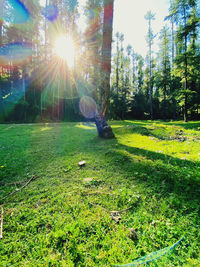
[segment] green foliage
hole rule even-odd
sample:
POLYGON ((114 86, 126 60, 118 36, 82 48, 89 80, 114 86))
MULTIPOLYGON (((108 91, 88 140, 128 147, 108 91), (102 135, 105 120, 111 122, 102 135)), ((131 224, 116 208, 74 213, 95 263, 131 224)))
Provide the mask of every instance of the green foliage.
POLYGON ((97 137, 95 125, 78 123, 49 123, 18 125, 12 124, 0 125, 0 202, 4 208, 3 238, 0 242, 0 266, 112 266, 116 264, 128 263, 156 251, 172 245, 184 235, 185 237, 177 248, 159 259, 151 263, 150 266, 198 266, 200 262, 199 227, 200 159, 200 122, 190 122, 186 124, 181 121, 173 122, 128 121, 120 122, 115 121, 111 123, 116 139, 106 141, 97 137), (4 199, 8 194, 21 187, 33 174, 36 178, 29 185, 4 199), (110 215, 110 211, 125 211, 120 214, 121 220, 117 224, 110 215), (137 239, 130 238, 130 229, 134 229, 137 239), (78 161, 86 160, 85 166, 79 168, 78 161))
MULTIPOLYGON (((2 62, 5 69, 0 76, 0 122, 60 121, 79 121, 81 117, 78 108, 78 102, 83 95, 90 95, 97 103, 100 108, 106 95, 103 80, 102 62, 103 12, 104 0, 87 0, 84 8, 87 24, 85 32, 81 33, 78 29, 77 23, 79 2, 75 0, 51 0, 51 4, 57 6, 59 12, 58 21, 48 21, 41 14, 42 7, 38 1, 24 1, 30 16, 28 23, 14 24, 0 20, 0 46, 15 42, 30 45, 33 55, 21 61, 2 62), (69 70, 66 64, 59 64, 52 50, 54 39, 61 34, 67 34, 71 33, 76 41, 77 50, 74 70, 69 70)), ((200 87, 200 78, 199 9, 198 0, 175 0, 170 2, 169 17, 171 25, 170 31, 165 25, 160 34, 160 50, 156 57, 152 47, 154 36, 150 22, 156 18, 150 9, 144 17, 147 21, 147 42, 149 50, 145 59, 130 46, 124 47, 124 33, 117 33, 113 42, 112 59, 112 69, 110 103, 108 114, 111 119, 144 119, 152 117, 156 119, 181 119, 185 113, 189 119, 199 119, 200 87)), ((11 10, 7 10, 4 16, 9 18, 11 10)))
POLYGON ((165 119, 178 119, 184 116, 186 122, 188 119, 199 119, 199 103, 200 89, 199 44, 199 6, 196 0, 192 1, 175 0, 170 2, 169 17, 171 24, 171 30, 165 25, 160 33, 160 50, 154 60, 152 47, 154 36, 152 31, 151 22, 155 19, 155 15, 150 11, 144 16, 148 23, 147 43, 149 50, 145 59, 140 55, 134 52, 134 48, 128 46, 127 53, 128 55, 132 54, 132 60, 127 64, 129 57, 125 54, 123 44, 124 35, 117 33, 116 38, 116 52, 113 56, 113 64, 112 87, 113 91, 111 95, 110 106, 110 117, 114 119, 125 119, 129 118, 140 119, 144 118, 165 119), (127 89, 130 93, 129 97, 121 97, 127 89), (127 79, 127 73, 130 73, 131 79, 127 79))

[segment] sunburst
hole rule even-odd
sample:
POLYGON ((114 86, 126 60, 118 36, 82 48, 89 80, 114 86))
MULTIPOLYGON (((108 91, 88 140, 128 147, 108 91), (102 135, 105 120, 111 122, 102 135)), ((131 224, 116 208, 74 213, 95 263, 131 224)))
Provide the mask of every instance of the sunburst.
POLYGON ((66 62, 69 67, 73 67, 74 63, 75 55, 75 45, 73 40, 70 36, 60 35, 56 40, 54 46, 55 50, 55 54, 66 62))

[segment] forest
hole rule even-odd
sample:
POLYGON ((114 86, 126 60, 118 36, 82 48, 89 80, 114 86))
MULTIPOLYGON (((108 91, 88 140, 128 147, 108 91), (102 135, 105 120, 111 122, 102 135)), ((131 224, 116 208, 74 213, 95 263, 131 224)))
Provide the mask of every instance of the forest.
MULTIPOLYGON (((91 97, 99 107, 102 103, 105 94, 104 90, 102 65, 103 51, 103 29, 104 9, 102 0, 87 0, 83 12, 87 25, 83 31, 79 26, 80 10, 78 0, 46 0, 43 7, 40 1, 23 0, 23 1, 5 0, 2 5, 0 17, 0 122, 15 122, 66 121, 79 121, 83 119, 79 106, 81 98, 87 96, 91 97), (71 65, 61 58, 55 51, 55 40, 64 35, 69 36, 73 40, 74 48, 74 57, 71 65)), ((156 15, 150 10, 145 14, 146 26, 146 41, 148 48, 146 58, 134 51, 134 45, 124 46, 124 34, 119 32, 113 36, 112 49, 112 58, 111 83, 106 114, 106 118, 119 120, 130 119, 158 119, 171 120, 184 119, 184 121, 200 119, 200 56, 199 5, 197 0, 176 0, 170 2, 169 13, 165 19, 166 24, 159 33, 153 32, 152 21, 156 19, 156 15), (153 53, 152 46, 156 35, 159 35, 159 49, 158 53, 153 53)))
MULTIPOLYGON (((169 0, 168 14, 164 19, 164 26, 160 32, 154 32, 154 23, 157 15, 151 10, 144 12, 143 19, 146 26, 146 55, 138 53, 135 44, 127 45, 126 32, 116 31, 114 21, 119 20, 123 23, 123 16, 117 15, 116 8, 120 0, 0 0, 0 266, 83 266, 93 267, 106 266, 186 266, 200 266, 200 102, 200 3, 196 0, 169 0), (156 41, 159 41, 158 51, 154 50, 156 41)), ((141 27, 130 23, 131 27, 141 27)))

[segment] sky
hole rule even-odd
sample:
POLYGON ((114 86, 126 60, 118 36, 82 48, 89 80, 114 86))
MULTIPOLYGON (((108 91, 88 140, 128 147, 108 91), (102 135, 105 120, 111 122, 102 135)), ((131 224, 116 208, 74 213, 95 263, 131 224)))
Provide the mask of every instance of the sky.
MULTIPOLYGON (((157 34, 155 39, 153 48, 154 52, 158 52, 158 34, 166 22, 164 22, 164 18, 168 15, 169 4, 170 0, 114 0, 114 8, 113 31, 113 38, 117 32, 124 33, 124 44, 126 47, 129 43, 133 47, 134 51, 140 54, 144 57, 146 56, 148 50, 147 45, 145 38, 147 34, 148 28, 148 22, 144 18, 145 14, 150 10, 155 14, 155 19, 152 23, 153 34, 157 34)), ((86 0, 79 0, 80 6, 84 6, 86 0)), ((84 19, 80 19, 80 24, 84 25, 84 19)))
MULTIPOLYGON (((134 51, 140 54, 144 57, 146 54, 148 49, 145 37, 147 35, 148 27, 148 22, 143 18, 149 9, 155 14, 155 19, 152 23, 152 29, 154 34, 158 34, 163 26, 167 22, 163 20, 168 14, 169 4, 169 0, 115 0, 114 11, 113 32, 114 36, 117 31, 123 33, 125 38, 125 45, 129 44, 133 47, 134 51)), ((159 48, 155 39, 155 44, 153 48, 155 53, 159 48)), ((158 35, 157 35, 156 39, 158 39, 158 35)))
MULTIPOLYGON (((113 31, 113 38, 117 31, 118 32, 123 33, 125 38, 124 43, 125 47, 129 44, 133 47, 134 51, 140 54, 144 57, 146 56, 148 50, 147 45, 145 38, 147 34, 148 28, 148 22, 143 18, 149 9, 155 14, 155 19, 152 23, 153 34, 157 34, 155 39, 153 48, 154 52, 158 51, 158 35, 161 29, 165 25, 164 19, 168 14, 169 4, 170 0, 114 0, 114 8, 113 31)), ((80 20, 78 24, 84 31, 85 25, 85 19, 82 13, 80 20)), ((81 12, 81 7, 85 6, 86 0, 79 0, 80 5, 79 12, 81 12)), ((46 0, 39 0, 44 5, 46 0)))

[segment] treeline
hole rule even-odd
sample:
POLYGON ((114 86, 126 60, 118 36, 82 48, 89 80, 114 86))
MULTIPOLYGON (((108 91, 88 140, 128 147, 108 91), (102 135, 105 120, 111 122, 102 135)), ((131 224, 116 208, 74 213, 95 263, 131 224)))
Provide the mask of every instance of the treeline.
MULTIPOLYGON (((104 31, 103 24, 104 7, 112 0, 87 0, 84 11, 88 25, 83 33, 79 27, 79 0, 46 0, 45 8, 41 6, 39 1, 24 0, 17 6, 18 1, 5 0, 0 16, 0 122, 23 122, 69 120, 73 121, 82 119, 79 109, 79 100, 86 95, 91 96, 97 103, 100 108, 104 105, 109 91, 105 89, 102 79, 104 71, 102 61, 102 57, 106 55, 102 40, 104 31), (62 34, 71 35, 75 41, 76 51, 73 68, 68 67, 66 63, 56 56, 54 50, 54 43, 57 37, 62 34)), ((152 48, 155 35, 152 30, 151 21, 156 18, 150 10, 145 16, 147 23, 147 34, 146 39, 148 47, 148 53, 145 58, 134 52, 134 47, 129 46, 124 49, 124 36, 120 32, 113 37, 114 43, 112 66, 111 87, 107 116, 111 119, 177 119, 182 118, 186 121, 190 119, 199 119, 200 113, 200 77, 199 6, 196 0, 176 0, 171 2, 167 19, 170 26, 165 26, 160 33, 160 49, 157 54, 153 53, 152 48)))
POLYGON ((147 34, 146 39, 148 47, 148 52, 145 58, 134 52, 134 47, 129 46, 125 49, 123 44, 124 38, 123 34, 117 33, 115 37, 115 53, 113 57, 112 92, 110 110, 111 117, 118 119, 132 118, 139 119, 184 119, 186 121, 189 119, 200 119, 200 38, 199 25, 200 21, 198 5, 198 1, 187 1, 177 0, 172 1, 166 21, 168 21, 168 25, 164 26, 159 34, 159 53, 153 54, 152 47, 155 36, 152 30, 151 23, 155 19, 155 15, 150 11, 144 16, 147 21, 147 34))

